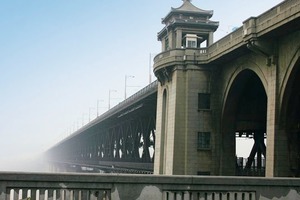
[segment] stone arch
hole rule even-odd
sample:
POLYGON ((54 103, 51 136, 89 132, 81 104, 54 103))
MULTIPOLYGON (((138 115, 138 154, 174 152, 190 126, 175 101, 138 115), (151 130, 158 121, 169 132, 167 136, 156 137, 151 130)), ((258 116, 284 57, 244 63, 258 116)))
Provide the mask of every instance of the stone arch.
POLYGON ((281 132, 285 136, 287 140, 286 145, 286 156, 288 159, 288 171, 289 171, 287 175, 291 176, 300 177, 300 88, 299 90, 300 82, 300 47, 296 52, 287 67, 287 70, 284 77, 282 85, 280 89, 280 97, 279 125, 281 132))
POLYGON ((299 47, 287 67, 287 69, 284 75, 284 77, 281 86, 279 90, 280 111, 279 115, 285 115, 286 107, 285 107, 287 99, 286 97, 291 91, 290 92, 291 88, 289 86, 293 80, 294 82, 295 76, 295 72, 298 65, 299 67, 300 51, 300 47, 299 47))
MULTIPOLYGON (((221 162, 221 175, 237 175, 237 170, 236 149, 236 144, 235 139, 236 135, 251 137, 255 138, 255 142, 246 164, 247 170, 251 167, 254 157, 257 152, 257 167, 261 170, 259 175, 264 175, 261 160, 261 155, 265 156, 266 148, 264 145, 264 138, 266 131, 267 105, 267 96, 266 92, 267 82, 263 73, 257 65, 250 63, 247 68, 246 65, 241 66, 235 71, 231 77, 224 94, 222 113, 221 126, 222 147, 221 154, 222 161, 221 162)), ((247 175, 253 175, 248 173, 247 173, 247 175)))
POLYGON ((164 174, 166 171, 166 158, 167 140, 167 130, 168 108, 168 96, 169 96, 168 92, 168 88, 167 87, 162 90, 162 103, 161 101, 162 107, 161 126, 161 128, 160 133, 161 131, 160 140, 160 167, 159 172, 160 174, 164 174))
POLYGON ((226 100, 230 89, 233 83, 233 82, 239 74, 243 71, 247 69, 253 71, 260 79, 264 87, 265 91, 267 91, 268 84, 267 79, 261 68, 255 63, 250 61, 247 61, 247 62, 243 64, 236 68, 230 77, 227 85, 226 86, 225 91, 223 96, 222 107, 222 117, 223 115, 224 109, 226 100))

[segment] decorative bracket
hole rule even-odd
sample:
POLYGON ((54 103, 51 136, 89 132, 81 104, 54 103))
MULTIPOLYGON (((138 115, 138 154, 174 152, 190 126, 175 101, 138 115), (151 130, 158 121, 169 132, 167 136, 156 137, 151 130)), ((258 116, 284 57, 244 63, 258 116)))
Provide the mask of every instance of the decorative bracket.
POLYGON ((172 79, 172 68, 164 68, 160 70, 159 70, 156 75, 161 85, 165 84, 165 82, 170 82, 172 79))
POLYGON ((265 57, 266 57, 266 62, 267 66, 276 65, 278 61, 277 56, 274 55, 274 50, 273 45, 269 42, 255 39, 251 39, 253 40, 248 41, 247 46, 247 48, 256 53, 265 57))

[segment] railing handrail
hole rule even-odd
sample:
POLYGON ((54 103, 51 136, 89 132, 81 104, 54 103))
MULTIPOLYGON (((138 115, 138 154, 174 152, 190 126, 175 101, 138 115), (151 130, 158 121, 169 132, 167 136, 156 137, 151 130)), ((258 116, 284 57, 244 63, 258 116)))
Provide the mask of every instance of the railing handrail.
POLYGON ((270 198, 281 196, 279 199, 295 199, 295 194, 299 196, 299 192, 300 178, 273 178, 251 177, 231 177, 209 176, 173 176, 143 175, 105 174, 85 174, 59 173, 55 174, 47 173, 26 173, 0 172, 0 200, 13 199, 74 199, 74 198, 90 200, 95 199, 132 199, 163 200, 185 199, 190 200, 198 197, 210 196, 211 200, 222 199, 248 199, 253 200, 264 196, 270 198))
MULTIPOLYGON (((55 182, 59 183, 66 182, 64 183, 72 182, 77 184, 96 183, 114 183, 157 184, 166 184, 179 185, 192 184, 211 185, 229 185, 252 186, 263 186, 267 185, 272 186, 272 185, 281 186, 299 186, 300 184, 300 178, 280 177, 249 177, 227 176, 207 176, 185 175, 154 175, 132 174, 110 174, 88 173, 72 173, 28 172, 0 172, 0 185, 7 186, 7 182, 14 182, 19 185, 23 182, 25 183, 34 182, 39 182, 39 184, 47 186, 44 183, 51 185, 55 184, 55 182)), ((10 183, 10 186, 15 185, 10 183)), ((23 185, 24 188, 28 185, 23 185)))

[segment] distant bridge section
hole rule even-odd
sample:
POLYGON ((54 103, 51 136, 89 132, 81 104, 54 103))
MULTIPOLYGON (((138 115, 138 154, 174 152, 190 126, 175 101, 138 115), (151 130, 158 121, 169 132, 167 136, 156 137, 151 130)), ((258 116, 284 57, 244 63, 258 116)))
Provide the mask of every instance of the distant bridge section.
POLYGON ((59 171, 85 171, 135 173, 152 173, 153 167, 155 136, 156 105, 157 97, 157 82, 155 81, 108 111, 72 134, 54 146, 46 152, 47 158, 54 167, 53 171, 57 171, 55 168, 60 167, 59 171))

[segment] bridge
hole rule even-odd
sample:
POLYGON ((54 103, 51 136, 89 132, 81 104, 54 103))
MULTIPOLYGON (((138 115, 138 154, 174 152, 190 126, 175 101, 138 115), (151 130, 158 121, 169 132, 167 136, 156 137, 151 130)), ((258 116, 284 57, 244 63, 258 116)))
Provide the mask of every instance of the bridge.
POLYGON ((157 92, 157 81, 152 83, 128 98, 102 115, 98 117, 51 148, 47 153, 47 157, 52 164, 52 171, 85 171, 108 172, 131 173, 153 173, 153 166, 155 135, 156 106, 157 92), (53 168, 58 167, 57 170, 53 168))
POLYGON ((162 21, 165 26, 158 34, 158 39, 162 44, 162 52, 155 57, 153 69, 158 81, 154 82, 108 111, 57 144, 46 152, 48 158, 54 168, 59 167, 66 171, 116 172, 129 173, 149 173, 169 175, 220 175, 224 176, 249 175, 272 177, 300 177, 300 94, 299 90, 300 80, 300 2, 296 0, 286 0, 259 16, 250 18, 244 21, 242 26, 218 41, 213 42, 213 33, 218 27, 218 22, 210 21, 213 12, 197 8, 189 1, 184 1, 181 7, 171 10, 162 21), (246 163, 237 163, 236 150, 236 137, 244 137, 253 138, 254 144, 246 163))

